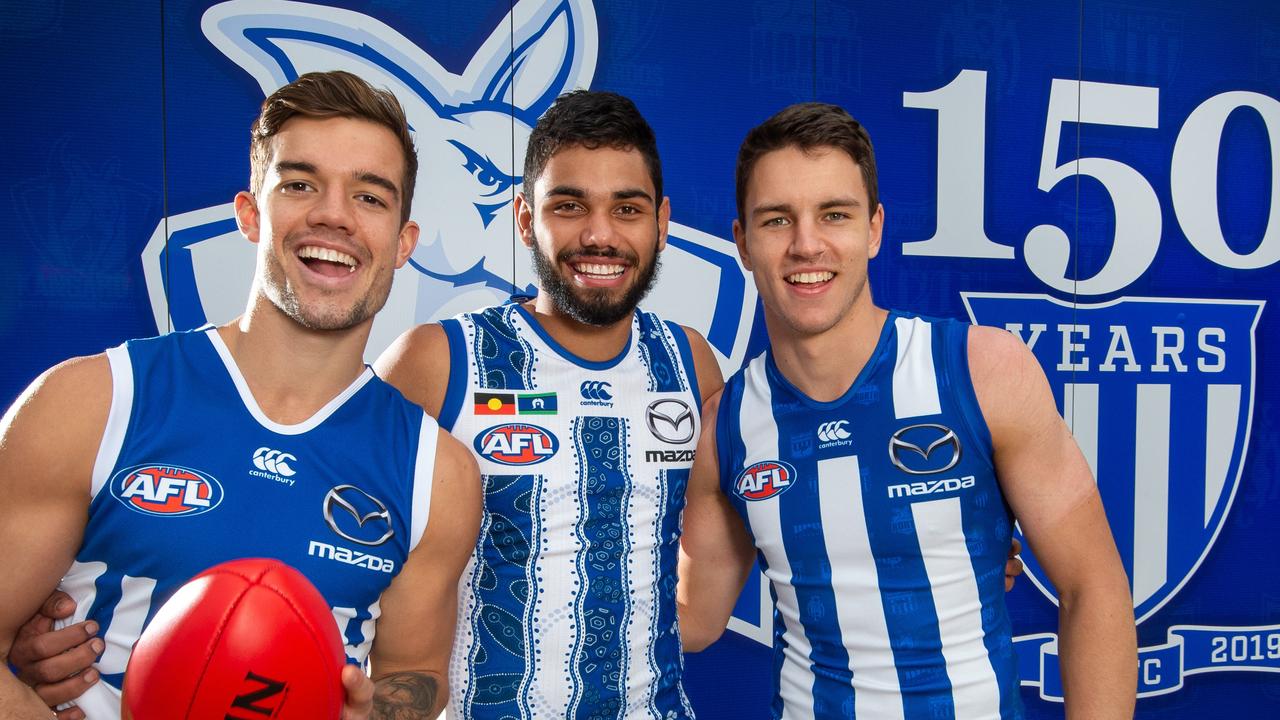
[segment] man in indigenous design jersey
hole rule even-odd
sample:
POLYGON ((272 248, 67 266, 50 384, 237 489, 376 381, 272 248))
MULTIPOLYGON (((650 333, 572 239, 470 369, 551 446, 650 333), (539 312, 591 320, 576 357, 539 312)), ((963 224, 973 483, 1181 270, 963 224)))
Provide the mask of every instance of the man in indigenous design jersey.
POLYGON ((1088 467, 1056 408, 1046 379, 1026 346, 1006 331, 882 309, 873 304, 867 269, 880 248, 885 212, 878 199, 874 156, 866 130, 838 106, 810 103, 788 107, 749 133, 738 154, 735 238, 743 264, 752 270, 763 306, 771 347, 736 374, 704 408, 704 428, 690 485, 681 570, 682 632, 692 648, 717 638, 754 556, 758 556, 776 599, 773 717, 946 718, 1022 718, 1001 569, 1015 518, 1058 592, 1065 708, 1069 718, 1131 718, 1135 700, 1136 642, 1128 583, 1088 467))
MULTIPOLYGON (((59 718, 119 718, 120 686, 130 650, 155 611, 180 584, 210 565, 244 556, 276 557, 302 570, 330 603, 351 662, 371 661, 372 679, 355 664, 344 669, 345 719, 436 717, 447 695, 446 666, 452 644, 456 583, 477 533, 481 496, 474 458, 419 408, 374 375, 361 360, 374 315, 386 301, 394 269, 404 264, 417 242, 418 226, 408 219, 417 160, 403 112, 395 97, 346 72, 305 74, 268 97, 253 128, 251 190, 235 196, 236 218, 242 235, 259 246, 255 279, 245 314, 226 325, 127 343, 99 355, 66 361, 40 376, 7 412, 0 427, 0 541, 8 550, 0 575, 0 660, 6 659, 17 630, 61 580, 77 607, 78 630, 55 638, 81 638, 88 628, 103 633, 60 660, 83 663, 86 650, 96 658, 94 669, 43 690, 83 696, 59 718)), ((45 701, 6 670, 0 670, 0 703, 9 718, 49 718, 45 701)))
POLYGON ((379 360, 379 370, 478 454, 486 495, 480 542, 460 584, 457 638, 450 670, 452 718, 684 718, 693 715, 681 685, 681 647, 674 599, 680 515, 696 442, 700 404, 723 382, 710 347, 698 333, 636 309, 654 280, 670 214, 653 132, 630 101, 613 93, 577 91, 560 97, 532 130, 525 159, 523 191, 515 203, 518 232, 531 253, 538 280, 538 294, 409 331, 379 360))

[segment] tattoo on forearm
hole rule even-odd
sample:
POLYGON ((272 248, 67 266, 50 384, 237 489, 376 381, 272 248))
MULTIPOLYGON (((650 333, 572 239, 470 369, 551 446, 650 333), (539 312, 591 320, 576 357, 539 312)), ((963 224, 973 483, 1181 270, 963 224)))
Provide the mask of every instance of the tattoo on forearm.
POLYGON ((435 707, 439 689, 436 678, 418 672, 401 672, 392 674, 378 680, 376 686, 371 720, 422 720, 432 718, 430 714, 435 707))

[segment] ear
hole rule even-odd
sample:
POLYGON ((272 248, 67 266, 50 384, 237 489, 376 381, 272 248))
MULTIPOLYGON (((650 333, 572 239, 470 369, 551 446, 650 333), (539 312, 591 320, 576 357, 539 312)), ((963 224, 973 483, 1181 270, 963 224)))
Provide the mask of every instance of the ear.
POLYGON ((666 247, 669 228, 670 214, 670 208, 669 197, 663 197, 657 211, 657 227, 658 231, 657 246, 657 252, 661 252, 666 247))
POLYGON ((878 204, 876 211, 870 218, 870 230, 868 242, 868 259, 875 258, 879 251, 881 244, 884 219, 884 208, 883 204, 878 204))
POLYGON ((533 220, 533 209, 523 192, 516 192, 515 197, 514 208, 516 229, 524 245, 530 248, 534 245, 533 220))
POLYGON ((258 243, 260 238, 260 226, 261 214, 258 208, 256 197, 247 191, 240 191, 234 198, 234 210, 238 228, 242 235, 252 243, 258 243))
POLYGON ((744 267, 749 271, 753 271, 752 265, 746 243, 745 231, 738 219, 734 219, 732 225, 732 231, 740 259, 744 267))
POLYGON ((416 248, 420 234, 420 227, 415 221, 407 221, 401 229, 398 236, 398 246, 395 264, 396 269, 403 267, 416 248))
POLYGON ((477 52, 464 73, 464 78, 473 80, 475 88, 483 88, 477 103, 489 107, 499 107, 531 127, 559 95, 572 89, 589 87, 595 70, 598 36, 593 6, 589 3, 561 0, 557 2, 516 2, 510 12, 477 52))

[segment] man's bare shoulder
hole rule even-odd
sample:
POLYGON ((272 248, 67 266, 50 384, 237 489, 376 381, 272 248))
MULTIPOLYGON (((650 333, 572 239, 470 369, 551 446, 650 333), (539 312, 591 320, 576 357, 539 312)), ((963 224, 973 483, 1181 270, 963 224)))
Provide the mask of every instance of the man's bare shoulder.
POLYGON ((47 370, 34 380, 8 410, 0 424, 0 454, 6 466, 5 475, 15 479, 26 476, 43 478, 44 488, 51 489, 50 483, 62 478, 74 489, 87 488, 98 446, 103 435, 111 405, 113 388, 110 364, 105 353, 67 360, 47 370))
POLYGON ((706 339, 696 330, 687 326, 679 325, 688 339, 701 394, 701 400, 704 404, 723 387, 723 376, 716 356, 706 339))
POLYGON ((407 398, 423 407, 431 416, 438 416, 443 402, 450 373, 450 355, 448 338, 443 326, 437 323, 428 323, 411 328, 398 337, 374 364, 375 370, 380 377, 401 391, 407 398))

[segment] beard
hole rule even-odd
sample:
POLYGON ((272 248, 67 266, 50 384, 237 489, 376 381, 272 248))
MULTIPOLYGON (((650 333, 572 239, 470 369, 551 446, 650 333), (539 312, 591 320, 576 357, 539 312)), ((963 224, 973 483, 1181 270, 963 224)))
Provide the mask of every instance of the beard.
POLYGON ((615 248, 605 248, 585 252, 566 250, 558 253, 554 261, 543 253, 535 236, 531 245, 533 266, 541 289, 552 299, 557 309, 580 323, 596 326, 606 326, 615 324, 630 316, 655 283, 660 265, 660 258, 656 250, 649 264, 640 265, 635 253, 624 253, 615 248), (630 262, 636 273, 633 284, 615 299, 611 290, 604 288, 579 288, 561 273, 559 266, 591 258, 620 258, 630 262))
MULTIPOLYGON (((263 259, 263 271, 255 282, 268 300, 285 315, 302 327, 314 331, 341 331, 357 326, 376 314, 384 305, 389 295, 392 272, 376 272, 372 285, 363 296, 343 304, 322 295, 305 301, 299 296, 298 289, 288 277, 278 258, 268 251, 263 259)), ((292 247, 286 238, 285 247, 292 247)))

